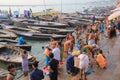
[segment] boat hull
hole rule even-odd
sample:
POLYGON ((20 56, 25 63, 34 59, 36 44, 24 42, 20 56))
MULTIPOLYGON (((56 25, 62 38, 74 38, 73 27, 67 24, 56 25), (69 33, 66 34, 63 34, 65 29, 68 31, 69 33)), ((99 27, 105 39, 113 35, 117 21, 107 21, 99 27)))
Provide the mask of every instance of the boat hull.
POLYGON ((31 51, 31 46, 27 44, 23 44, 19 45, 17 41, 18 40, 6 39, 0 39, 0 44, 9 44, 13 46, 21 48, 28 51, 31 51))
POLYGON ((66 28, 68 27, 67 23, 66 25, 51 25, 53 24, 45 25, 38 24, 30 23, 26 23, 14 21, 14 25, 19 27, 22 26, 20 27, 33 26, 40 27, 44 27, 57 28, 63 28, 61 29, 66 28))
POLYGON ((8 27, 4 28, 4 29, 14 33, 19 36, 22 36, 27 39, 36 40, 50 40, 51 37, 55 39, 61 39, 62 37, 62 39, 66 37, 66 35, 62 35, 50 34, 45 34, 35 31, 32 32, 30 29, 21 28, 15 27, 17 28, 13 27, 15 28, 11 27, 8 27))
MULTIPOLYGON (((6 44, 0 44, 0 61, 8 64, 8 63, 12 63, 16 65, 21 65, 22 63, 22 57, 20 55, 20 51, 23 51, 23 49, 21 49, 21 48, 10 45, 6 44), (7 57, 6 58, 6 56, 7 56, 7 57), (8 56, 9 56, 9 57, 8 58, 8 56)), ((32 55, 33 54, 28 51, 27 52, 28 52, 28 57, 29 65, 30 65, 36 61, 37 63, 38 61, 36 57, 32 55)))

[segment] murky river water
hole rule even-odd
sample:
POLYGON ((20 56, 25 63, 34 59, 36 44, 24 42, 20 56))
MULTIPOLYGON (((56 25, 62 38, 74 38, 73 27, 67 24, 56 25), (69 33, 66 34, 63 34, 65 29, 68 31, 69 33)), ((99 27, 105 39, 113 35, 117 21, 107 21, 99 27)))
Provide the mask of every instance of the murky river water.
MULTIPOLYGON (((42 46, 46 46, 44 45, 49 44, 50 41, 48 40, 47 42, 46 40, 42 41, 43 40, 40 41, 36 40, 38 41, 32 40, 27 40, 26 38, 27 43, 32 46, 31 52, 33 53, 36 58, 37 56, 37 58, 39 61, 39 68, 42 68, 45 64, 45 56, 43 54, 42 46)), ((0 69, 6 69, 7 67, 8 66, 4 63, 0 62, 0 69)), ((70 29, 74 29, 72 28, 67 28, 70 29)))
POLYGON ((39 67, 42 68, 45 63, 45 56, 43 54, 42 46, 46 46, 44 45, 49 44, 49 41, 30 41, 29 39, 28 44, 29 44, 33 47, 32 48, 31 52, 36 56, 39 61, 39 67))
MULTIPOLYGON (((39 41, 27 40, 27 43, 32 46, 32 47, 31 51, 34 55, 39 61, 39 68, 42 68, 44 66, 45 62, 45 56, 43 54, 42 46, 46 46, 44 45, 49 44, 49 41, 39 41)), ((0 68, 2 69, 6 69, 6 67, 7 67, 5 63, 1 63, 0 61, 0 68)))

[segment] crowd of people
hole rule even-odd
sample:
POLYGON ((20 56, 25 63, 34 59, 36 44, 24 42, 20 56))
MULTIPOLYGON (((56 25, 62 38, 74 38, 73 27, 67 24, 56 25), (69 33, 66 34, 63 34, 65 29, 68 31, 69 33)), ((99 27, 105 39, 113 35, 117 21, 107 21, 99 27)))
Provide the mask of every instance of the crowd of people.
MULTIPOLYGON (((87 79, 86 75, 89 73, 89 69, 92 68, 94 62, 97 66, 103 69, 106 68, 107 62, 107 60, 105 56, 104 55, 104 51, 100 48, 99 44, 100 44, 101 37, 110 38, 111 38, 117 34, 119 33, 120 29, 119 23, 115 21, 110 23, 107 22, 107 20, 95 23, 95 18, 94 16, 92 24, 85 27, 76 27, 75 32, 74 30, 75 35, 71 33, 68 34, 65 39, 62 40, 62 39, 58 41, 53 39, 52 37, 50 40, 50 44, 48 44, 44 47, 41 48, 44 50, 43 54, 45 57, 46 64, 45 65, 43 71, 39 69, 38 68, 38 62, 36 62, 33 64, 32 65, 33 70, 32 71, 30 74, 30 80, 40 80, 44 79, 44 75, 43 74, 45 73, 44 70, 48 70, 47 71, 49 74, 50 80, 57 80, 59 71, 58 72, 59 65, 62 65, 64 59, 65 62, 66 60, 66 69, 68 73, 68 74, 72 74, 76 73, 76 68, 78 72, 79 69, 80 71, 80 80, 87 80, 87 79), (75 59, 73 58, 77 58, 78 62, 78 64, 76 67, 75 64, 77 63, 75 59), (82 39, 81 36, 81 35, 83 35, 82 39), (113 24, 114 23, 116 24, 113 24)), ((22 51, 24 52, 21 52, 22 62, 22 68, 24 73, 24 77, 28 75, 29 68, 28 67, 28 59, 27 61, 28 56, 26 51, 22 51)), ((8 71, 10 72, 7 77, 7 80, 13 80, 15 75, 15 66, 13 65, 9 65, 8 67, 8 71)), ((19 44, 21 44, 20 41, 19 44)))

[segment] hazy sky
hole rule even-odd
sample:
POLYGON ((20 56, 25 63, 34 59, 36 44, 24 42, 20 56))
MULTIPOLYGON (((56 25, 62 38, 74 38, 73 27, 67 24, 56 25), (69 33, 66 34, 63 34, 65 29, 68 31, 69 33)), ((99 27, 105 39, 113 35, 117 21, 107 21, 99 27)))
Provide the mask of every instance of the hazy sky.
MULTIPOLYGON (((45 1, 47 5, 48 4, 60 4, 61 2, 61 0, 0 0, 0 5, 30 5, 41 4, 42 6, 43 2, 44 1, 45 1)), ((62 3, 81 3, 93 1, 99 1, 97 0, 62 0, 62 3)))

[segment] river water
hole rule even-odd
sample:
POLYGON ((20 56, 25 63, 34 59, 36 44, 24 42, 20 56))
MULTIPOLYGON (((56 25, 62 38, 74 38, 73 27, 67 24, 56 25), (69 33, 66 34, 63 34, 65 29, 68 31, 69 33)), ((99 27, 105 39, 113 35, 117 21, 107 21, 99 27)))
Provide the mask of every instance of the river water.
MULTIPOLYGON (((39 68, 42 69, 45 64, 45 55, 44 57, 42 47, 48 44, 50 44, 50 41, 49 40, 45 41, 47 40, 39 40, 41 41, 35 40, 29 40, 25 38, 28 44, 32 46, 32 47, 31 51, 34 56, 39 60, 39 68)), ((6 71, 7 67, 8 64, 0 62, 0 69, 5 69, 6 71)), ((73 30, 73 27, 69 27, 66 29, 70 30, 73 30)), ((19 70, 19 67, 18 68, 19 70)))
POLYGON ((44 45, 49 44, 49 41, 34 41, 28 40, 28 45, 29 43, 32 47, 32 50, 31 51, 39 61, 39 68, 42 68, 45 63, 45 56, 43 54, 42 46, 46 46, 44 45))
MULTIPOLYGON (((39 60, 39 68, 42 68, 44 66, 45 62, 45 56, 43 54, 42 46, 46 46, 44 45, 49 44, 49 41, 37 41, 33 40, 35 41, 31 40, 26 40, 28 44, 32 46, 32 47, 31 51, 34 56, 39 60)), ((0 69, 6 69, 7 67, 5 63, 0 62, 0 69)))

